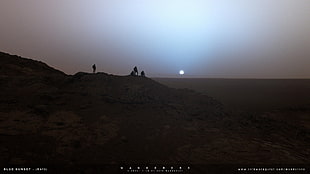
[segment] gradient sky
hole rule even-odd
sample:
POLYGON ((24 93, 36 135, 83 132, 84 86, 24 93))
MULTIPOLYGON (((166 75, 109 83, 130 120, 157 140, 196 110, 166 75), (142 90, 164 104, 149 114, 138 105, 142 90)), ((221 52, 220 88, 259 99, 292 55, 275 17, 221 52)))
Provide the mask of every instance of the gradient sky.
POLYGON ((147 0, 0 0, 0 51, 40 60, 69 74, 73 74, 79 71, 86 71, 91 72, 91 65, 96 63, 98 71, 121 75, 129 74, 133 66, 138 66, 139 70, 145 70, 147 76, 178 77, 179 70, 183 69, 187 77, 257 78, 310 78, 310 0, 304 0, 147 0))

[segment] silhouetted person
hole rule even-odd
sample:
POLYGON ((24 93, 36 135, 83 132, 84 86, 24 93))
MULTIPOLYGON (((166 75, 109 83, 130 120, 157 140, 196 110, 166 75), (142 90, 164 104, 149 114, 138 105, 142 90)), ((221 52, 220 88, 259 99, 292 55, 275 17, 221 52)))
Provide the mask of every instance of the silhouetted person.
POLYGON ((141 77, 145 77, 145 72, 143 71, 141 71, 141 77))
POLYGON ((95 63, 92 67, 93 69, 93 73, 97 72, 96 71, 96 66, 95 63))
POLYGON ((137 77, 138 75, 138 70, 136 66, 134 68, 134 72, 137 77))
POLYGON ((135 76, 135 72, 133 71, 131 71, 130 75, 133 76, 135 76))

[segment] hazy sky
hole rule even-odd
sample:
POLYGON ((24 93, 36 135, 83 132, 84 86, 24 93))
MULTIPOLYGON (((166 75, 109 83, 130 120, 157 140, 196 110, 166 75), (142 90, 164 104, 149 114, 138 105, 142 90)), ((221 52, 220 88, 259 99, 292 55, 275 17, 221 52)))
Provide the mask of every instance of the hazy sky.
POLYGON ((305 0, 0 0, 0 51, 32 58, 43 61, 52 66, 69 74, 73 74, 79 71, 91 71, 91 65, 97 63, 97 70, 120 75, 129 74, 133 66, 138 66, 139 70, 145 70, 147 76, 164 76, 168 77, 177 76, 180 69, 184 70, 187 77, 262 78, 310 78, 310 0, 305 0))

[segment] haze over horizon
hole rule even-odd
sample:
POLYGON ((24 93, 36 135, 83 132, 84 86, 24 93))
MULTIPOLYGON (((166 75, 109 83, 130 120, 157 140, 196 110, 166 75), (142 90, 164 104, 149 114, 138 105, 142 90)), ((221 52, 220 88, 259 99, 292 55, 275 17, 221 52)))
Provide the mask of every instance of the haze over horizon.
POLYGON ((95 63, 98 71, 121 75, 129 74, 134 66, 145 71, 147 76, 158 77, 181 77, 177 74, 182 70, 186 71, 184 77, 243 78, 310 78, 310 1, 304 0, 226 0, 222 1, 210 0, 151 0, 147 1, 139 0, 91 0, 87 1, 79 0, 57 0, 51 1, 29 0, 25 1, 13 0, 1 0, 0 5, 0 51, 40 60, 70 75, 80 71, 91 71, 91 65, 95 63))

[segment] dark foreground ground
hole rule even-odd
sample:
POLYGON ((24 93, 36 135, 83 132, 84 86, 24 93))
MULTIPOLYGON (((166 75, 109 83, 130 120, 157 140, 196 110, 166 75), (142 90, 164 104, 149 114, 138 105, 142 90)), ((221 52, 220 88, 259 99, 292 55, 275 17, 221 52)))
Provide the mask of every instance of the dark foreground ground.
MULTIPOLYGON (((168 87, 149 78, 126 76, 116 76, 104 73, 93 74, 80 72, 74 75, 67 75, 40 62, 0 53, 0 162, 1 172, 8 173, 5 169, 12 167, 29 167, 33 170, 41 167, 49 173, 224 173, 246 173, 237 170, 244 167, 268 167, 283 166, 288 168, 301 166, 302 171, 296 171, 300 173, 309 173, 310 155, 310 133, 308 81, 304 81, 296 91, 296 95, 285 89, 279 90, 267 84, 275 81, 252 83, 245 81, 232 81, 228 83, 224 81, 216 81, 212 83, 200 80, 201 86, 192 82, 186 83, 202 89, 200 93, 189 89, 177 89, 168 87), (183 168, 174 172, 154 170, 155 165, 159 169, 165 167, 183 168), (150 167, 150 172, 144 172, 137 167, 150 167), (294 97, 306 96, 306 98, 294 100, 294 97), (261 94, 256 92, 262 90, 261 94)), ((172 80, 166 80, 168 86, 178 84, 172 80)), ((176 85, 183 88, 188 86, 176 85)))
MULTIPOLYGON (((281 150, 285 145, 287 149, 299 148, 295 153, 305 152, 309 153, 305 157, 309 155, 310 138, 302 139, 303 143, 299 144, 296 137, 301 136, 307 136, 310 129, 310 79, 229 79, 177 78, 152 78, 155 80, 170 87, 181 89, 185 88, 194 90, 202 94, 210 96, 221 102, 230 115, 236 118, 232 118, 240 121, 237 123, 240 127, 240 134, 247 134, 247 137, 251 139, 255 137, 260 136, 265 139, 269 139, 270 145, 274 147, 270 152, 257 148, 256 158, 259 158, 259 153, 263 153, 268 152, 271 155, 267 155, 264 163, 273 158, 277 158, 284 154, 290 154, 281 150), (279 150, 284 153, 272 154, 271 154, 279 150), (246 124, 250 131, 242 128, 246 124), (245 119, 250 122, 245 123, 245 119), (305 131, 303 135, 301 130, 305 131)), ((300 162, 293 162, 274 160, 274 164, 297 164, 300 162)), ((247 144, 247 140, 245 139, 240 141, 244 143, 238 147, 243 147, 248 148, 252 143, 247 144)), ((265 146, 267 142, 258 142, 261 146, 265 146)), ((306 160, 304 164, 309 167, 309 161, 306 160)), ((257 164, 258 162, 252 162, 257 164)))

